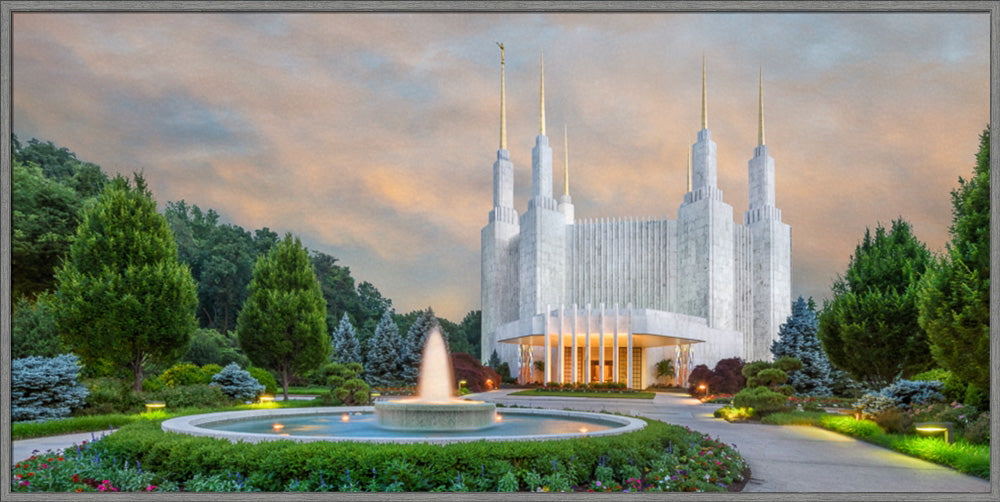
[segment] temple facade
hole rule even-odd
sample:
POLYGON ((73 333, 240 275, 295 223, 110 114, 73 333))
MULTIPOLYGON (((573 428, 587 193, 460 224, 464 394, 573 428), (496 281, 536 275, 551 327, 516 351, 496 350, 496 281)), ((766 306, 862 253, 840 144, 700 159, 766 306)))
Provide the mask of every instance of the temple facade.
POLYGON ((507 148, 503 49, 501 45, 500 144, 493 167, 493 206, 482 232, 482 360, 486 360, 495 350, 522 382, 621 382, 634 389, 657 383, 655 364, 664 359, 674 360, 675 376, 667 380, 684 386, 689 371, 698 363, 712 367, 721 358, 740 357, 747 361, 771 358, 770 346, 791 311, 791 231, 775 204, 775 167, 764 140, 761 78, 757 145, 748 163, 749 205, 740 224, 734 221, 734 208, 725 202, 717 183, 716 144, 708 127, 705 70, 703 61, 701 125, 688 160, 688 188, 675 220, 663 218, 577 218, 569 191, 568 160, 564 159, 563 192, 557 201, 553 194, 552 152, 544 125, 544 65, 540 89, 540 127, 532 152, 532 191, 523 214, 513 207, 514 168, 507 148))

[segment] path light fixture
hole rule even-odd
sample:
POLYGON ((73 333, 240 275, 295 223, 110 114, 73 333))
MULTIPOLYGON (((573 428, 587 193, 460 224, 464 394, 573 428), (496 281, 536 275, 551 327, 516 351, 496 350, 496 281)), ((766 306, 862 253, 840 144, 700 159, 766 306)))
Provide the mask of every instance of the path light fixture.
POLYGON ((167 405, 163 402, 157 401, 145 402, 146 412, 150 412, 163 410, 167 405))
POLYGON ((268 395, 264 394, 266 395, 262 395, 259 397, 259 401, 261 404, 273 402, 274 400, 274 396, 272 395, 268 395))
POLYGON ((932 433, 944 432, 944 439, 947 444, 952 444, 954 441, 952 430, 953 424, 950 422, 919 422, 915 424, 916 431, 923 433, 932 433))
POLYGON ((467 383, 467 381, 463 379, 464 380, 459 380, 458 384, 459 384, 458 388, 460 392, 461 390, 467 383))

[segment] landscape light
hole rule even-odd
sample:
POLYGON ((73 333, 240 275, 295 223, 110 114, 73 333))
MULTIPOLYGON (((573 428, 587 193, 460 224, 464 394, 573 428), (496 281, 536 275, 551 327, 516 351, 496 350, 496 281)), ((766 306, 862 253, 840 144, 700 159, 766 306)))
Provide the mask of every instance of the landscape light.
POLYGON ((150 412, 158 410, 161 410, 167 406, 164 402, 145 402, 146 412, 150 412))
POLYGON ((949 444, 953 444, 952 429, 952 422, 918 422, 915 425, 917 432, 930 433, 944 432, 944 441, 949 444))
POLYGON ((270 395, 261 395, 258 400, 262 403, 273 402, 274 400, 274 396, 270 395))
POLYGON ((276 423, 272 426, 275 431, 279 431, 283 429, 284 427, 283 425, 279 423, 276 423))

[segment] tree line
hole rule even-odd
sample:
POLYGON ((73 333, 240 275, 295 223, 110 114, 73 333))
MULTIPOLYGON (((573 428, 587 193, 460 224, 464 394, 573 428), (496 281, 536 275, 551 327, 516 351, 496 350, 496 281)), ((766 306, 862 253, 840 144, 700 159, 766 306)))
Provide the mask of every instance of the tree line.
MULTIPOLYGON (((52 356, 72 350, 82 356, 89 376, 109 375, 128 367, 138 389, 144 369, 158 371, 182 358, 199 364, 259 361, 266 357, 239 340, 241 316, 249 324, 247 306, 259 305, 295 278, 299 281, 290 291, 307 288, 313 299, 293 298, 300 308, 299 317, 311 319, 313 332, 327 344, 319 351, 326 357, 335 327, 350 324, 363 361, 371 355, 380 324, 387 318, 404 334, 431 311, 427 309, 397 315, 391 301, 367 281, 356 285, 349 268, 328 254, 303 248, 297 238, 287 234, 283 240, 267 226, 250 232, 237 225, 221 223, 219 213, 180 201, 167 203, 161 215, 142 175, 109 178, 97 165, 81 161, 68 149, 33 139, 24 144, 12 137, 12 290, 13 294, 12 357, 52 356), (286 268, 265 279, 267 266, 286 268), (112 310, 123 314, 115 317, 105 315, 112 310)), ((472 311, 459 324, 435 317, 454 352, 479 353, 480 312, 472 311)), ((306 366, 286 367, 267 367, 299 379, 311 374, 306 366)), ((292 324, 310 324, 301 318, 292 324)), ((272 309, 270 318, 282 317, 272 309)))

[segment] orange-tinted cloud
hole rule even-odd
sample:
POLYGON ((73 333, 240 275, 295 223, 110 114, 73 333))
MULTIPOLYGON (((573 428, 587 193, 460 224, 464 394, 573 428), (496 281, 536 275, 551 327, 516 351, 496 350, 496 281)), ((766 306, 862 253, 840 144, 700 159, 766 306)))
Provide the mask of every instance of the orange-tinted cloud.
POLYGON ((718 147, 719 185, 739 222, 747 201, 747 162, 756 143, 758 69, 764 68, 766 139, 776 163, 777 203, 793 230, 793 293, 823 298, 834 276, 842 272, 864 228, 903 215, 933 250, 943 248, 951 215, 949 193, 960 176, 969 176, 979 135, 989 119, 988 15, 982 14, 386 14, 15 13, 13 17, 13 126, 19 137, 51 140, 114 172, 144 171, 159 202, 182 200, 218 211, 225 219, 249 229, 267 227, 297 233, 311 247, 338 257, 358 279, 371 281, 403 311, 433 305, 439 314, 456 321, 479 304, 479 234, 491 205, 491 167, 497 147, 499 62, 495 40, 507 45, 508 136, 515 173, 516 207, 523 212, 530 189, 530 151, 538 130, 538 56, 545 49, 547 117, 557 193, 561 193, 562 126, 569 125, 570 190, 580 218, 619 216, 675 216, 685 186, 685 158, 699 125, 701 55, 708 62, 709 124, 718 147))

